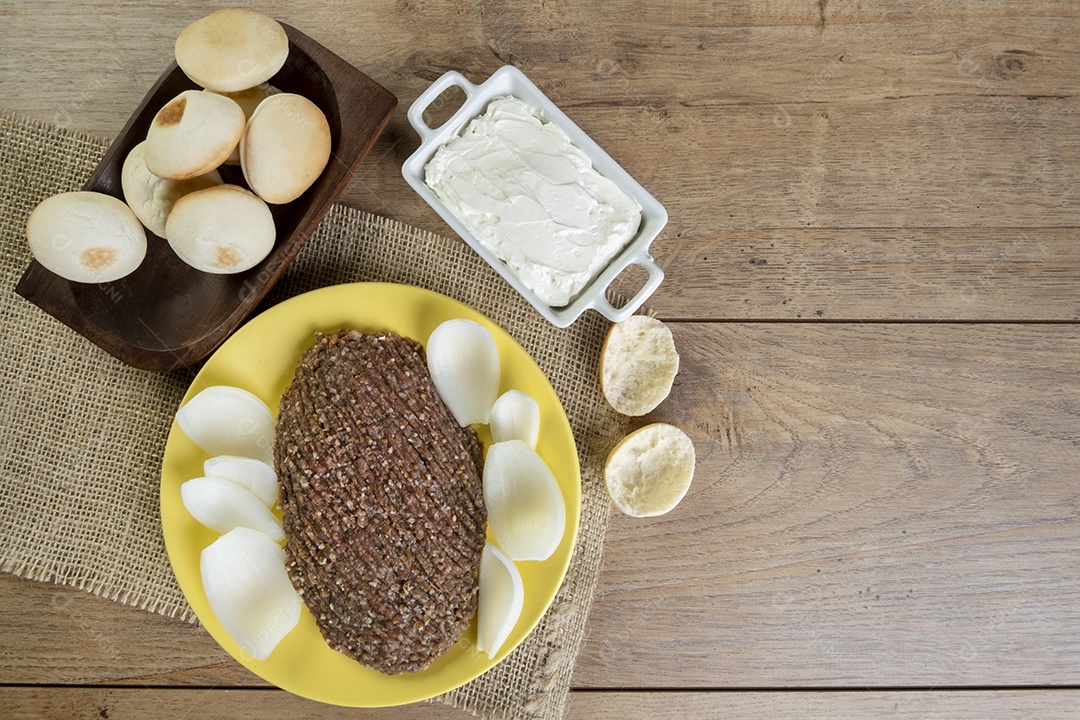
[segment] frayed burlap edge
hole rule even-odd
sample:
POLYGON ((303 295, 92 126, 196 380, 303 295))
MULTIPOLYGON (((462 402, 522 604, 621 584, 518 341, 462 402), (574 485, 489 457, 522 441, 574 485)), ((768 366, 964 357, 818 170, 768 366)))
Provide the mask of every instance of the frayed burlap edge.
MULTIPOLYGON (((597 362, 608 322, 591 312, 565 331, 551 327, 460 241, 409 227, 390 219, 335 205, 264 307, 306 290, 336 283, 371 280, 399 282, 435 289, 481 310, 513 335, 537 361, 556 389, 573 427, 582 467, 582 510, 579 537, 567 577, 547 615, 519 648, 489 673, 435 700, 484 718, 556 718, 565 713, 573 667, 582 642, 610 513, 602 476, 603 458, 628 425, 601 400, 597 362)), ((88 372, 105 369, 98 381, 127 390, 120 410, 136 415, 139 437, 98 437, 79 450, 92 450, 90 459, 143 465, 127 482, 142 494, 129 500, 139 509, 127 518, 128 546, 147 545, 146 527, 153 528, 149 544, 135 561, 138 577, 103 574, 88 555, 110 549, 106 540, 95 537, 91 544, 72 541, 59 556, 43 562, 41 547, 17 554, 0 539, 0 570, 27 578, 72 586, 131 606, 191 622, 195 620, 169 569, 160 537, 157 498, 158 465, 171 414, 194 372, 155 374, 129 369, 11 292, 29 259, 23 231, 26 215, 44 196, 80 187, 108 144, 99 138, 10 115, 0 116, 0 166, 4 170, 1 242, 4 247, 1 350, 23 366, 42 353, 65 360, 63 389, 39 370, 19 366, 0 371, 0 416, 7 426, 16 402, 40 396, 38 382, 52 382, 54 393, 78 400, 52 421, 51 434, 62 438, 81 401, 89 404, 86 414, 116 408, 79 385, 88 372), (156 409, 161 417, 148 418, 146 405, 156 409)), ((22 465, 5 461, 0 481, 9 486, 39 459, 22 445, 28 438, 0 430, 0 451, 13 456, 15 446, 22 450, 22 465)), ((97 495, 76 508, 109 520, 114 510, 97 495)), ((73 519, 44 521, 50 531, 40 536, 63 540, 73 519)), ((78 487, 77 479, 57 479, 55 474, 40 485, 58 484, 64 492, 78 487)), ((29 503, 48 501, 48 493, 37 492, 29 503)), ((70 458, 52 458, 60 468, 71 462, 70 458)), ((49 455, 41 443, 36 451, 49 455)))

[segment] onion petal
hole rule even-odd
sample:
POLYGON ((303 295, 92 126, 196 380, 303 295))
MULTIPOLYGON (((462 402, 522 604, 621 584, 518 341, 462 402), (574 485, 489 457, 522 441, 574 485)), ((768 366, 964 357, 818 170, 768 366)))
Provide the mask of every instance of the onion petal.
POLYGON ((556 479, 543 459, 522 440, 516 439, 494 444, 488 450, 483 472, 483 492, 491 529, 500 547, 514 560, 546 560, 560 544, 565 530, 566 516, 565 503, 556 479))
POLYGON ((513 560, 497 547, 488 542, 483 550, 480 569, 477 632, 477 647, 480 652, 486 652, 489 658, 493 659, 505 642, 520 616, 524 599, 524 588, 522 578, 513 560))
POLYGON ((181 485, 180 490, 184 506, 198 522, 219 533, 226 533, 237 527, 247 527, 263 533, 278 542, 285 538, 281 523, 265 504, 251 492, 232 481, 215 477, 203 477, 189 480, 181 485))
POLYGON ((426 346, 427 362, 433 382, 443 401, 462 427, 476 423, 487 423, 491 409, 497 397, 500 378, 500 360, 497 345, 490 331, 475 321, 459 318, 443 322, 431 333, 426 346))
POLYGON ((259 459, 269 463, 273 463, 273 447, 275 423, 272 413, 263 401, 248 391, 236 387, 220 385, 207 387, 194 396, 177 411, 176 418, 181 430, 201 449, 211 455, 237 455, 259 459))
POLYGON ((256 659, 265 659, 277 645, 299 622, 302 602, 287 574, 284 549, 263 533, 244 527, 238 527, 223 535, 201 552, 200 571, 205 593, 211 609, 225 630, 244 652, 256 659))
POLYGON ((219 455, 207 459, 204 463, 204 475, 230 480, 249 490, 269 508, 273 508, 278 498, 278 485, 276 473, 273 467, 267 463, 253 458, 229 455, 219 455))
POLYGON ((538 402, 529 395, 519 390, 510 390, 500 395, 492 407, 490 417, 490 428, 493 441, 497 443, 518 438, 534 449, 539 435, 540 413, 538 402))

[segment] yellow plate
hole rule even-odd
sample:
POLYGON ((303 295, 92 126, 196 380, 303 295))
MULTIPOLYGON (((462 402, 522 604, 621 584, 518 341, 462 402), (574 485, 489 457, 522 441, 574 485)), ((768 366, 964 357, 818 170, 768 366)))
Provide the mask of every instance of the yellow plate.
MULTIPOLYGON (((476 650, 475 620, 458 643, 424 671, 391 676, 371 670, 331 649, 322 638, 312 615, 304 608, 299 624, 265 660, 253 660, 228 636, 210 610, 201 581, 199 562, 201 551, 219 536, 192 519, 183 506, 178 488, 185 480, 203 475, 202 464, 207 457, 173 423, 164 454, 161 487, 161 509, 164 538, 173 570, 191 607, 213 638, 235 659, 263 679, 297 695, 332 704, 363 707, 391 706, 422 700, 456 688, 492 668, 527 636, 548 608, 564 578, 576 537, 580 511, 580 473, 572 431, 557 395, 529 354, 501 328, 475 310, 440 294, 413 287, 380 283, 361 283, 323 288, 285 301, 248 322, 218 349, 195 378, 182 402, 209 385, 238 385, 263 399, 276 415, 280 396, 290 381, 303 351, 313 343, 315 331, 332 331, 345 327, 374 331, 392 331, 424 343, 436 325, 451 318, 470 318, 492 331, 500 352, 502 367, 500 392, 516 388, 536 398, 541 410, 541 430, 537 450, 557 477, 566 503, 567 521, 564 537, 556 552, 545 562, 518 562, 525 588, 524 609, 508 640, 493 660, 476 650)), ((491 440, 485 426, 477 430, 486 446, 491 440)))

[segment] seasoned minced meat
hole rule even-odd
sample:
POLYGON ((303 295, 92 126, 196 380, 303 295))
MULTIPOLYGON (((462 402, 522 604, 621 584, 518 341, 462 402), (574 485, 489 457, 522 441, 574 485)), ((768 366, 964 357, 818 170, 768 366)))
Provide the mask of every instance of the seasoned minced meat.
POLYGON ((391 333, 368 334, 343 329, 332 334, 316 333, 316 343, 303 354, 292 382, 281 398, 275 449, 289 575, 330 646, 372 668, 392 675, 424 668, 456 643, 477 609, 479 563, 485 542, 486 516, 481 485, 482 449, 473 429, 459 427, 435 390, 420 343, 391 333))

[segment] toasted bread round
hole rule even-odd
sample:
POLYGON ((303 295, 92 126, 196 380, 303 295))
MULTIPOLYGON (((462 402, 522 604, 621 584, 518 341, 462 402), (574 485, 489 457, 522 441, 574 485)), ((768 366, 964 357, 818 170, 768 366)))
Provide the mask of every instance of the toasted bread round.
POLYGON ((605 482, 611 499, 622 512, 633 517, 648 517, 666 514, 682 500, 689 488, 694 473, 696 458, 693 442, 682 430, 670 424, 656 423, 641 428, 624 438, 610 453, 605 466, 605 482))
POLYGON ((217 92, 235 92, 254 87, 267 81, 281 69, 289 54, 289 41, 284 29, 276 20, 254 11, 240 8, 224 8, 192 23, 179 33, 175 43, 175 54, 178 65, 188 77, 203 88, 217 92))
MULTIPOLYGON (((258 106, 263 100, 272 95, 280 93, 279 89, 267 83, 263 83, 252 88, 236 92, 220 93, 238 103, 244 112, 246 120, 249 120, 258 106)), ((240 165, 240 156, 239 143, 229 157, 225 160, 225 164, 232 165, 240 165)))
POLYGON ((278 204, 293 201, 310 187, 325 169, 331 153, 331 137, 329 125, 324 114, 314 103, 300 95, 289 93, 280 93, 266 98, 257 108, 248 122, 240 144, 241 164, 245 178, 252 190, 268 203, 278 204))
POLYGON ((222 179, 216 170, 212 170, 208 173, 188 180, 174 180, 161 178, 151 173, 146 166, 144 157, 145 141, 133 147, 125 159, 121 174, 121 181, 125 201, 143 225, 160 238, 164 238, 167 218, 177 200, 190 192, 222 184, 222 179))
POLYGON ((207 173, 221 165, 236 147, 244 130, 246 120, 242 109, 236 102, 222 95, 204 91, 190 90, 182 93, 165 105, 154 117, 147 133, 144 155, 146 166, 153 174, 166 179, 187 180, 207 173))
POLYGON ((189 193, 177 201, 166 222, 166 237, 171 247, 184 262, 201 271, 219 274, 237 273, 251 268, 263 260, 272 250, 276 235, 274 220, 266 203, 245 189, 235 185, 224 184, 189 193))
POLYGON ((604 396, 615 410, 626 415, 639 416, 652 411, 668 396, 679 367, 679 358, 670 329, 661 321, 647 316, 635 315, 613 325, 608 334, 601 352, 600 363, 601 385, 604 396))
POLYGON ((126 276, 137 268, 145 257, 147 247, 145 230, 131 210, 123 201, 102 193, 80 191, 58 194, 45 199, 31 212, 26 225, 27 238, 32 254, 46 269, 73 282, 90 283, 110 282, 126 276))

